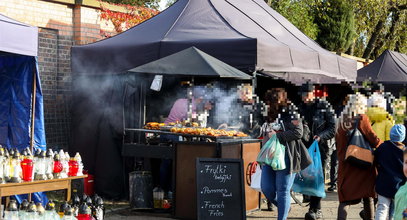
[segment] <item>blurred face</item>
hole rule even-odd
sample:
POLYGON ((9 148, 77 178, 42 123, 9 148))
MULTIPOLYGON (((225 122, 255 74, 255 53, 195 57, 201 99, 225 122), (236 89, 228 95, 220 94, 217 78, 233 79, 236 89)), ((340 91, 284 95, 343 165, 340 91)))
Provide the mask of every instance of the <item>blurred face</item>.
POLYGON ((306 93, 302 93, 302 101, 305 103, 309 103, 314 101, 315 97, 314 93, 312 92, 308 92, 306 93))
POLYGON ((277 98, 278 102, 277 100, 278 103, 282 103, 286 102, 287 96, 286 92, 285 91, 281 91, 277 93, 277 98))
POLYGON ((287 94, 285 90, 281 88, 275 88, 277 89, 270 90, 269 89, 265 95, 265 97, 264 102, 269 106, 278 104, 282 104, 287 103, 287 94))
POLYGON ((205 110, 211 110, 213 106, 211 102, 210 101, 206 101, 204 107, 205 110))
POLYGON ((253 95, 252 93, 253 89, 251 85, 249 84, 244 84, 243 86, 239 88, 239 97, 242 101, 247 102, 251 102, 252 100, 252 95, 253 95))
POLYGON ((404 158, 403 169, 404 174, 407 178, 407 154, 404 154, 404 158))

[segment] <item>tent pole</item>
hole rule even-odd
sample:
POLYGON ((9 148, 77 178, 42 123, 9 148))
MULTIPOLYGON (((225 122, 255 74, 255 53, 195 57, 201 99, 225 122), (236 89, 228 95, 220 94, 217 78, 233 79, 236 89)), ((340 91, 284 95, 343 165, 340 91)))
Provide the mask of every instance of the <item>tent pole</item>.
POLYGON ((255 91, 257 87, 257 71, 255 71, 251 74, 253 75, 252 80, 252 86, 253 88, 252 93, 255 94, 255 91))
POLYGON ((31 116, 31 125, 30 138, 31 136, 30 145, 30 149, 33 154, 34 142, 34 132, 35 118, 35 114, 36 96, 36 72, 34 69, 33 74, 33 82, 32 99, 31 116))

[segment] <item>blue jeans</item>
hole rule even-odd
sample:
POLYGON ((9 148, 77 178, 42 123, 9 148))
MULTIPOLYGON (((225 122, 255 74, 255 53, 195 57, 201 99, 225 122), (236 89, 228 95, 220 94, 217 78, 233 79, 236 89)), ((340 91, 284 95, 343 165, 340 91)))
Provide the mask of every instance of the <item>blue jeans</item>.
POLYGON ((378 198, 377 208, 376 211, 375 220, 380 220, 393 219, 394 213, 394 201, 393 199, 382 196, 379 193, 378 198))
MULTIPOLYGON (((261 187, 263 193, 270 202, 277 206, 278 214, 278 220, 283 220, 287 219, 291 201, 290 192, 292 186, 294 181, 295 175, 294 173, 290 174, 288 168, 284 169, 285 170, 277 171, 273 170, 270 166, 264 165, 262 168, 261 187)), ((287 162, 287 155, 286 160, 287 162)))

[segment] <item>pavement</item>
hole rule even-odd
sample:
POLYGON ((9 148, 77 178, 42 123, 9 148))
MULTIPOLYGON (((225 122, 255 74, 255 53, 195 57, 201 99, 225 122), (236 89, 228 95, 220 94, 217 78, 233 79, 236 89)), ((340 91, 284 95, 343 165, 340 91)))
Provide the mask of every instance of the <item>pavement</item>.
MULTIPOLYGON (((114 220, 118 219, 123 220, 164 220, 175 219, 170 214, 166 213, 137 212, 133 211, 129 208, 123 208, 119 210, 112 210, 106 214, 106 220, 114 220)), ((329 193, 328 191, 327 197, 322 200, 322 205, 323 219, 328 220, 332 220, 336 219, 337 215, 337 209, 339 204, 338 199, 337 193, 335 192, 329 193)), ((267 205, 263 202, 262 207, 262 210, 253 212, 247 214, 247 220, 257 220, 276 219, 277 215, 277 211, 270 211, 272 212, 266 210, 267 205)), ((308 211, 308 207, 303 207, 297 204, 292 204, 288 219, 304 219, 304 214, 308 211)), ((359 217, 359 213, 362 208, 362 203, 357 205, 351 206, 349 210, 348 219, 362 219, 359 217)))

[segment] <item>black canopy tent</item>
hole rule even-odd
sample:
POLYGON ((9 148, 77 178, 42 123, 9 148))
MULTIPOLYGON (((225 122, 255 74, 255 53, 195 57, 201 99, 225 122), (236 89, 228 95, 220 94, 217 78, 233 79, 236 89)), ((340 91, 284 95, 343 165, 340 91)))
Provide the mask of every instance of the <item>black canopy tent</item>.
POLYGON ((299 73, 298 77, 302 80, 311 76, 313 81, 332 79, 341 80, 356 80, 356 61, 338 56, 322 48, 316 43, 305 35, 281 15, 274 11, 263 0, 238 0, 228 1, 202 0, 198 1, 184 0, 179 0, 175 4, 151 19, 144 22, 127 31, 108 39, 91 44, 72 48, 72 69, 75 74, 103 74, 107 73, 115 74, 161 58, 192 46, 196 47, 228 64, 245 72, 251 72, 258 70, 273 75, 291 80, 299 73), (317 75, 323 77, 316 77, 312 75, 317 75), (291 75, 283 75, 287 73, 291 75))
POLYGON ((357 81, 362 81, 367 80, 389 84, 407 84, 407 55, 393 51, 385 50, 377 59, 368 65, 363 68, 358 70, 357 75, 357 81))
MULTIPOLYGON (((341 57, 325 50, 302 33, 283 17, 273 10, 261 0, 179 0, 170 7, 156 16, 116 36, 91 44, 72 47, 73 96, 72 103, 72 141, 70 145, 70 152, 78 151, 83 153, 85 166, 96 176, 96 190, 105 196, 116 197, 123 195, 126 183, 121 165, 122 158, 120 154, 124 127, 122 115, 124 111, 123 101, 131 96, 135 101, 129 106, 125 103, 126 108, 134 109, 133 115, 143 115, 143 94, 146 80, 125 72, 132 68, 140 66, 193 46, 214 57, 246 73, 257 71, 296 82, 302 82, 306 79, 311 79, 315 82, 336 82, 356 79, 356 61, 341 57)), ((126 116, 134 119, 134 125, 142 123, 140 117, 126 116)))

